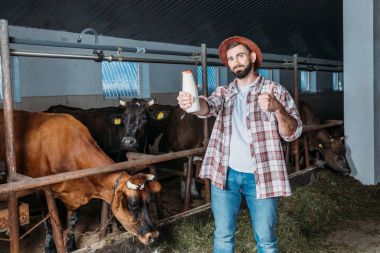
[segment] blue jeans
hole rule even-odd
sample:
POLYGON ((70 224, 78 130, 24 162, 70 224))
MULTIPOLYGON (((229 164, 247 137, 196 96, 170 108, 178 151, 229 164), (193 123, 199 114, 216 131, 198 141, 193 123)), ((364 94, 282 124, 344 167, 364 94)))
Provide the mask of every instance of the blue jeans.
POLYGON ((227 183, 225 189, 223 190, 214 186, 211 187, 211 205, 215 222, 214 237, 214 253, 234 253, 234 237, 238 215, 243 195, 248 205, 252 222, 254 229, 254 237, 257 243, 257 249, 258 253, 267 253, 278 252, 278 245, 275 233, 275 229, 277 218, 277 198, 256 199, 256 187, 254 174, 238 172, 228 167, 227 178, 227 183))

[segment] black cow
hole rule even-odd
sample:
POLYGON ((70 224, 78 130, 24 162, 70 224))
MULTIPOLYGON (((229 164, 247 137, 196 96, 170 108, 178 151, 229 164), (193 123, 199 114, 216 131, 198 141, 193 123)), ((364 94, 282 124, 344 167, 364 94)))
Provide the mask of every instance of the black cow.
POLYGON ((46 112, 65 113, 72 115, 84 124, 89 130, 91 134, 97 142, 100 147, 115 161, 125 161, 125 152, 129 151, 142 152, 148 152, 148 145, 147 145, 149 133, 149 123, 156 121, 158 122, 163 120, 168 116, 167 112, 156 111, 151 109, 154 104, 154 100, 147 101, 135 98, 128 102, 119 99, 120 107, 115 107, 95 108, 84 110, 80 108, 70 107, 62 105, 51 106, 46 112))

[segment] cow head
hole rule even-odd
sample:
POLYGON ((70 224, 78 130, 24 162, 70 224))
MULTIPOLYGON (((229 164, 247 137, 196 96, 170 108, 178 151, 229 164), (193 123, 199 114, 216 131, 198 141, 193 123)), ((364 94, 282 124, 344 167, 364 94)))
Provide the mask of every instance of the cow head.
POLYGON ((147 101, 140 99, 135 98, 128 102, 121 99, 119 99, 119 104, 125 108, 124 112, 122 116, 122 122, 125 128, 125 134, 122 140, 122 144, 125 150, 130 151, 144 152, 147 144, 147 140, 148 132, 149 121, 162 121, 168 117, 168 111, 160 111, 154 110, 153 113, 151 109, 155 102, 154 99, 147 101))
POLYGON ((328 139, 323 139, 316 143, 315 147, 323 156, 328 165, 334 170, 344 175, 349 175, 351 172, 350 167, 349 169, 348 163, 345 156, 346 150, 343 141, 344 137, 338 138, 334 138, 330 136, 328 139))
POLYGON ((122 140, 122 144, 125 149, 139 152, 143 151, 146 144, 147 127, 149 119, 149 107, 153 105, 154 101, 153 99, 148 102, 142 99, 135 98, 128 102, 127 102, 119 98, 119 102, 121 106, 126 107, 122 116, 122 120, 125 127, 125 134, 122 140))
POLYGON ((125 229, 138 237, 139 241, 146 245, 154 241, 154 239, 158 237, 159 233, 156 229, 151 219, 149 212, 149 206, 151 195, 151 193, 156 193, 160 191, 161 187, 160 183, 154 180, 154 175, 140 173, 132 176, 128 175, 121 176, 115 186, 115 191, 111 206, 112 211, 114 215, 123 226, 125 229))

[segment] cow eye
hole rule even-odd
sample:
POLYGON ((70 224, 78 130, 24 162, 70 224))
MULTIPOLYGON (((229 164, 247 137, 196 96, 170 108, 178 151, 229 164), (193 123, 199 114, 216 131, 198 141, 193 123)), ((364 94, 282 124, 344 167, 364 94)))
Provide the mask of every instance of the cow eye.
POLYGON ((128 202, 127 206, 128 210, 132 212, 133 214, 133 212, 137 212, 139 210, 140 204, 138 200, 133 199, 129 199, 128 202))

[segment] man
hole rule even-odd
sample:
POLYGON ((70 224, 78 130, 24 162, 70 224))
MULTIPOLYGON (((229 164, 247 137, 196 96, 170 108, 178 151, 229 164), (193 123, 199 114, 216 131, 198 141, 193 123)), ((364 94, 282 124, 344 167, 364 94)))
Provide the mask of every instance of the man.
MULTIPOLYGON (((294 102, 286 89, 273 81, 267 80, 255 73, 262 62, 262 53, 258 46, 247 38, 236 36, 224 40, 219 47, 219 56, 221 60, 235 75, 236 79, 227 86, 218 87, 208 98, 201 96, 200 101, 201 110, 196 113, 199 117, 215 116, 216 120, 200 174, 201 178, 208 178, 212 181, 211 196, 211 205, 215 222, 214 241, 214 252, 234 252, 234 234, 242 197, 245 197, 249 209, 254 230, 254 237, 257 243, 258 252, 278 252, 278 246, 275 234, 275 228, 277 217, 277 198, 281 196, 291 196, 291 191, 282 150, 280 137, 287 141, 292 141, 300 136, 302 129, 302 123, 294 102)), ((177 99, 181 109, 188 109, 192 104, 193 98, 189 93, 180 92, 177 99)))

